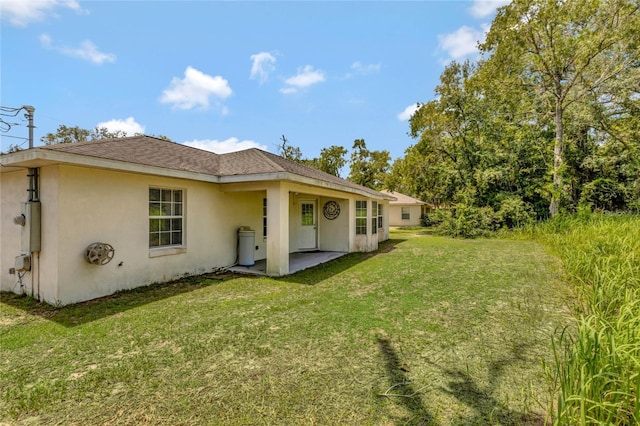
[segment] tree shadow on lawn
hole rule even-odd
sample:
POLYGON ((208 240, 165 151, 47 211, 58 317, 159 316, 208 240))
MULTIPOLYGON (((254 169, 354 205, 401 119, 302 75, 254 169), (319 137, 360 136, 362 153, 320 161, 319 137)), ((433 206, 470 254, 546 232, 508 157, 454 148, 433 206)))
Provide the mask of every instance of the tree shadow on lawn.
POLYGON ((484 389, 476 383, 468 372, 460 369, 453 369, 443 368, 431 363, 441 370, 444 375, 450 379, 446 388, 439 388, 443 393, 453 396, 460 402, 474 410, 475 414, 471 417, 463 420, 463 424, 496 424, 517 426, 521 425, 542 426, 546 424, 544 417, 534 413, 524 413, 511 409, 491 395, 498 383, 505 367, 526 360, 522 355, 526 349, 526 344, 519 344, 512 350, 512 356, 490 361, 488 366, 489 380, 488 389, 484 389))
POLYGON ((420 393, 420 388, 416 390, 407 374, 408 368, 403 365, 397 353, 392 346, 388 339, 378 338, 378 344, 380 351, 384 358, 385 362, 385 367, 389 380, 390 386, 387 391, 378 395, 381 397, 386 397, 392 400, 399 406, 409 411, 411 417, 404 419, 395 419, 397 424, 412 425, 434 425, 436 424, 434 419, 425 406, 420 393))
POLYGON ((274 278, 273 279, 278 281, 308 285, 314 285, 343 272, 362 262, 379 255, 388 253, 395 249, 396 246, 408 240, 405 239, 397 239, 390 239, 380 243, 377 251, 363 253, 365 252, 350 253, 325 263, 285 276, 274 278))
MULTIPOLYGON (((31 315, 36 315, 55 322, 67 327, 72 327, 80 325, 165 299, 211 286, 227 280, 238 279, 255 279, 259 277, 230 273, 221 274, 207 273, 207 274, 185 277, 171 282, 155 284, 117 292, 112 295, 74 304, 58 307, 39 302, 29 297, 8 292, 0 292, 0 304, 5 304, 19 309, 31 315)), ((285 277, 275 278, 275 280, 308 285, 313 285, 342 272, 361 262, 379 254, 389 252, 398 244, 406 240, 389 240, 380 244, 379 250, 369 253, 353 253, 334 260, 285 277)))

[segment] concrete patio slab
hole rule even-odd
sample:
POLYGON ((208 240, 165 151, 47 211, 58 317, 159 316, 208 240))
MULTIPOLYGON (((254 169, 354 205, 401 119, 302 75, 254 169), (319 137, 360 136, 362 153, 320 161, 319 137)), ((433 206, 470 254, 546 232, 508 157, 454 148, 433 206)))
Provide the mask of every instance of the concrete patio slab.
MULTIPOLYGON (((302 252, 290 253, 289 258, 289 274, 291 274, 318 265, 343 256, 348 253, 344 252, 312 251, 314 252, 302 252)), ((227 268, 227 271, 245 274, 262 275, 266 275, 266 259, 256 261, 254 265, 250 266, 241 266, 237 265, 227 268)))

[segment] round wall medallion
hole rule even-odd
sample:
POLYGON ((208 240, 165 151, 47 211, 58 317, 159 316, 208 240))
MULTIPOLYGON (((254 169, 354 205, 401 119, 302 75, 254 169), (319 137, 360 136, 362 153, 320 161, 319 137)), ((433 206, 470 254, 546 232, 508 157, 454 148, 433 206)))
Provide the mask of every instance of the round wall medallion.
POLYGON ((326 219, 333 220, 335 219, 339 216, 340 212, 340 208, 339 204, 335 201, 330 201, 326 202, 323 208, 323 213, 326 219))

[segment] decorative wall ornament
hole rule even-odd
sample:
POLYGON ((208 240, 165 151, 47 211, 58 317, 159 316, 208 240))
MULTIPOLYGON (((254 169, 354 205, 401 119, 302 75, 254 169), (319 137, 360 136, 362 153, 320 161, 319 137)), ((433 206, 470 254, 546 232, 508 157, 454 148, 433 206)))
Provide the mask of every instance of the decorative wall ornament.
POLYGON ((340 212, 340 208, 339 204, 335 201, 329 201, 324 204, 323 211, 324 216, 329 220, 333 220, 337 218, 339 216, 340 212))

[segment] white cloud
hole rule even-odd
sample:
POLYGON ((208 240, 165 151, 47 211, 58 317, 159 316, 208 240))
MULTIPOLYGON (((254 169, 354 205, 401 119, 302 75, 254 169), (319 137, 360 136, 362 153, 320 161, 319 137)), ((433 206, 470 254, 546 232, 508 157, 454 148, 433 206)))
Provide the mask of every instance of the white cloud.
POLYGON ((48 34, 44 33, 39 36, 39 38, 41 45, 45 48, 51 48, 52 44, 52 40, 50 36, 48 34))
MULTIPOLYGON (((164 90, 159 102, 172 104, 173 108, 184 109, 191 109, 197 106, 205 109, 209 107, 209 97, 213 96, 220 99, 226 99, 233 93, 227 80, 220 76, 210 76, 188 65, 185 71, 183 80, 175 76, 170 83, 170 87, 164 90)), ((223 107, 223 114, 228 113, 227 109, 223 107)))
POLYGON ((298 69, 298 73, 294 76, 293 76, 284 81, 288 86, 281 89, 280 92, 286 94, 294 93, 301 89, 305 88, 318 83, 324 82, 326 79, 324 72, 316 70, 315 71, 311 65, 307 65, 304 67, 298 69))
POLYGON ((184 145, 220 154, 238 151, 252 148, 256 148, 267 151, 267 147, 256 142, 247 140, 241 141, 238 138, 232 137, 231 138, 221 141, 213 139, 195 140, 183 143, 184 145))
POLYGON ((60 45, 55 45, 51 37, 47 34, 40 34, 39 39, 43 48, 53 50, 68 56, 79 58, 88 61, 97 65, 101 65, 105 62, 115 62, 116 58, 116 55, 111 53, 106 53, 100 52, 95 44, 88 40, 83 41, 78 48, 74 48, 60 45))
POLYGON ((380 64, 362 64, 361 62, 357 61, 352 64, 351 69, 356 72, 362 74, 368 74, 372 73, 379 72, 381 68, 380 64))
MULTIPOLYGON (((478 43, 483 41, 486 35, 485 31, 476 29, 466 26, 459 27, 459 29, 452 33, 438 35, 439 45, 440 49, 445 51, 451 59, 457 60, 478 53, 478 43)), ((483 29, 487 27, 484 25, 483 29)))
POLYGON ((297 92, 298 90, 297 88, 293 87, 285 87, 280 89, 280 92, 284 94, 292 94, 297 92))
POLYGON ((398 120, 402 121, 406 121, 409 120, 419 107, 418 103, 414 103, 406 107, 402 112, 397 115, 398 120))
POLYGON ((509 4, 512 0, 474 0, 472 6, 469 8, 470 14, 476 18, 484 18, 494 13, 495 13, 496 9, 502 6, 509 4))
POLYGON ((140 124, 135 121, 134 117, 129 117, 123 120, 121 119, 113 119, 105 122, 101 122, 96 125, 97 128, 106 128, 109 132, 121 131, 125 132, 127 136, 132 136, 136 134, 145 134, 145 126, 140 124))
POLYGON ((380 72, 381 66, 380 64, 363 64, 359 61, 355 61, 351 66, 351 71, 345 75, 345 79, 353 78, 357 75, 366 75, 380 72))
POLYGON ((260 82, 263 83, 267 81, 269 73, 275 70, 275 65, 276 60, 275 56, 270 53, 266 52, 262 52, 249 56, 253 63, 252 65, 250 79, 259 79, 260 82))
POLYGON ((45 18, 55 14, 55 9, 61 8, 65 8, 81 12, 83 11, 80 6, 77 0, 2 0, 0 3, 0 14, 3 20, 8 20, 11 25, 23 27, 32 22, 44 20, 45 18))

